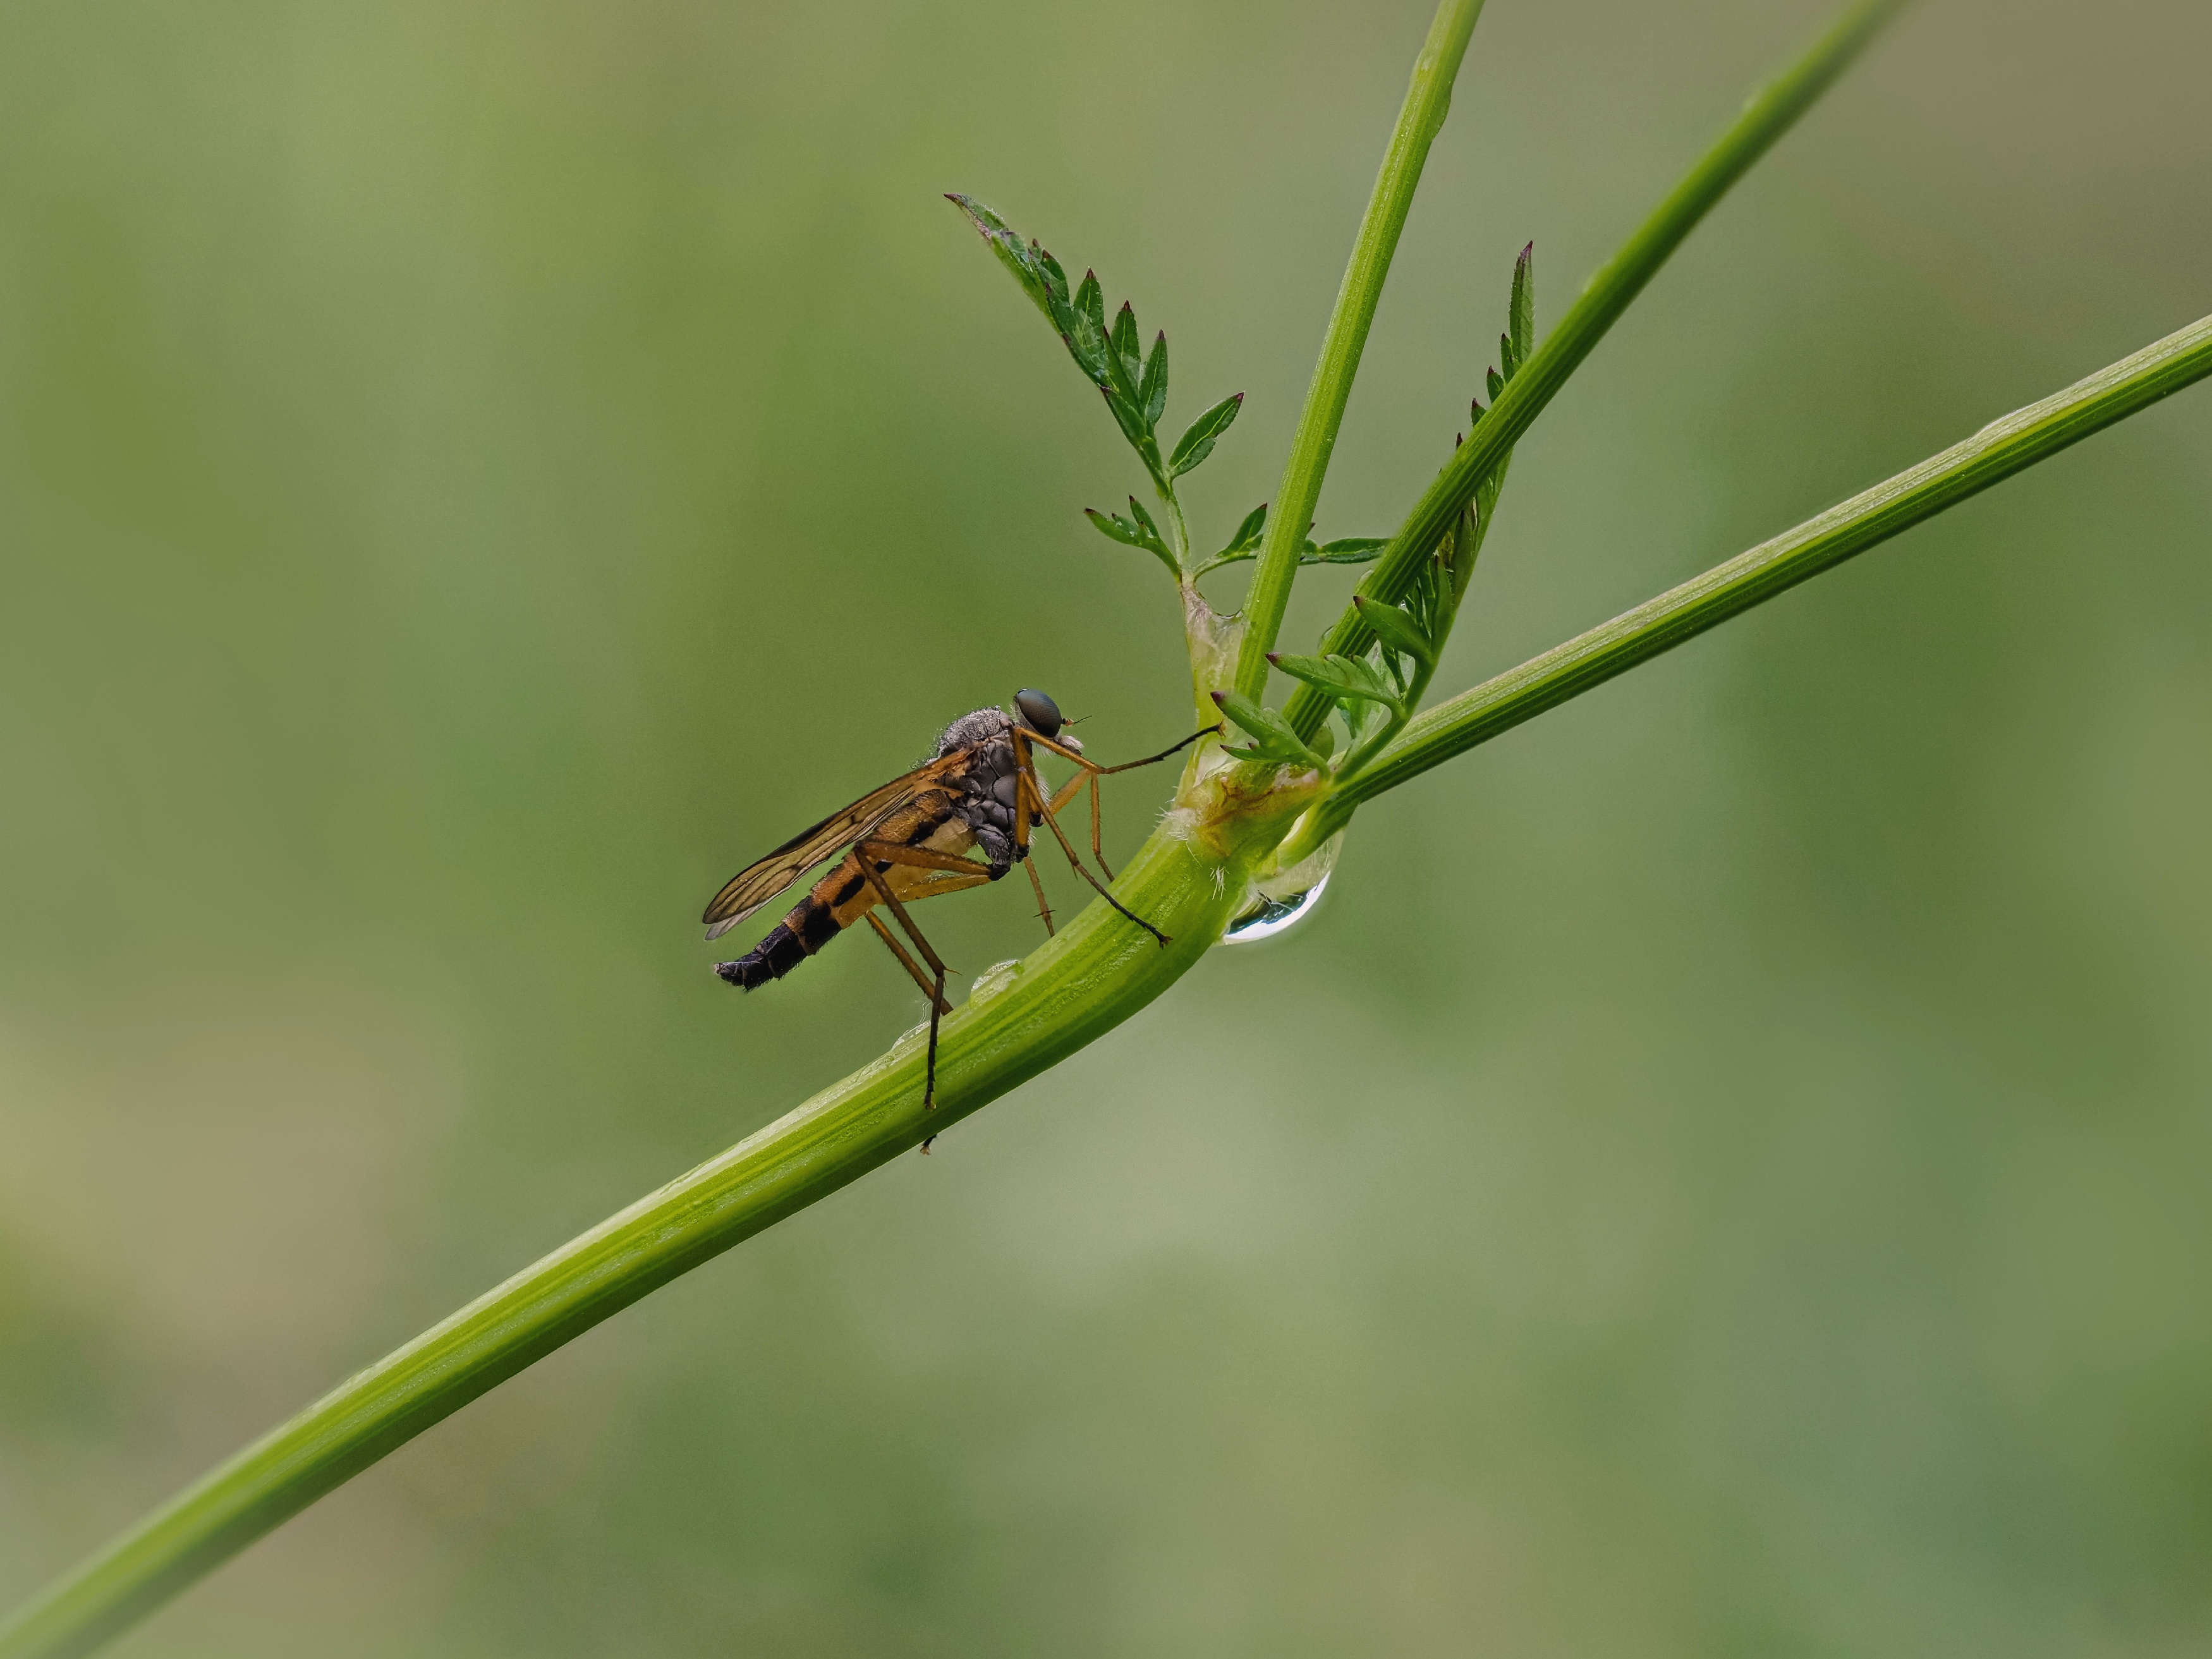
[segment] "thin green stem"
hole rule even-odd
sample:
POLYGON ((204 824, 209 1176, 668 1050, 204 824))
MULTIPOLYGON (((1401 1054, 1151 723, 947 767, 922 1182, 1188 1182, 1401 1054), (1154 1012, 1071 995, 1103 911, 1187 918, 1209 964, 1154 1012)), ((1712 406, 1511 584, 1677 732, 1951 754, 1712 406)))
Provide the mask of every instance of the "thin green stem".
POLYGON ((1484 0, 1442 0, 1416 65, 1342 281, 1272 513, 1244 609, 1249 620, 1237 660, 1236 688, 1250 696, 1261 696, 1268 673, 1267 653, 1273 648, 1374 313, 1431 146, 1449 111, 1452 88, 1484 0))
POLYGON ((1114 885, 1118 898, 1172 936, 1166 948, 1103 903, 1092 903, 1027 961, 983 983, 943 1024, 934 1110, 921 1109, 923 1039, 918 1028, 881 1058, 775 1122, 563 1246, 337 1389, 173 1499, 0 1626, 0 1659, 62 1659, 89 1652, 286 1519, 447 1415, 630 1303, 939 1132, 1090 1042, 1143 1007, 1202 957, 1246 898, 1252 864, 1287 828, 1296 807, 1212 794, 1194 761, 1172 824, 1155 833, 1114 885))
POLYGON ((2212 318, 2206 318, 2047 398, 1993 422, 1970 438, 1786 532, 1415 718, 1394 745, 1313 811, 1278 854, 1283 863, 1293 863, 1341 829, 1359 805, 1908 529, 2212 373, 2212 318))
POLYGON ((1347 755, 1332 775, 1347 779, 1360 773, 1389 746, 1410 720, 1434 672, 1432 665, 1419 665, 1410 684, 1404 688, 1397 706, 1390 709, 1383 725, 1347 755))
POLYGON ((1168 515, 1170 547, 1176 563, 1176 573, 1179 584, 1193 579, 1190 568, 1192 559, 1190 538, 1186 519, 1172 483, 1156 475, 1157 492, 1168 515))
MULTIPOLYGON (((1739 118, 1597 275, 1415 505, 1394 540, 1358 587, 1362 595, 1395 601, 1402 595, 1425 558, 1492 468, 1507 453, 1702 218, 1840 75, 1905 0, 1861 0, 1844 13, 1793 67, 1752 98, 1739 118)), ((1312 687, 1301 687, 1285 707, 1285 715, 1302 737, 1310 737, 1328 714, 1328 701, 1312 687)), ((1349 606, 1319 647, 1323 653, 1359 654, 1374 637, 1349 606)))

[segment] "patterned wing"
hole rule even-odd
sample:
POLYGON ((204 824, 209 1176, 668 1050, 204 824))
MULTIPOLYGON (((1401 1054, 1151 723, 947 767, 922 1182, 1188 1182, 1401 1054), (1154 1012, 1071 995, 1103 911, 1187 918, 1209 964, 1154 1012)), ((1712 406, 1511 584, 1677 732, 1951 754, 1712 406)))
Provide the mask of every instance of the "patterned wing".
POLYGON ((964 752, 955 752, 931 762, 883 786, 797 836, 732 878, 708 906, 702 917, 710 940, 740 923, 793 884, 804 873, 862 837, 887 816, 908 802, 919 791, 957 770, 973 758, 964 752))

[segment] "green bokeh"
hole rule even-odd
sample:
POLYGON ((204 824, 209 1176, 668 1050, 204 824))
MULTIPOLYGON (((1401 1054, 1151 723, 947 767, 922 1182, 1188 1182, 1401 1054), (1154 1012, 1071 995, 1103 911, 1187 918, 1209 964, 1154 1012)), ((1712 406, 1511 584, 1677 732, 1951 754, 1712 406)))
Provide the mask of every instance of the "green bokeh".
MULTIPOLYGON (((744 1000, 711 981, 691 918, 738 863, 912 759, 952 714, 1042 684, 1116 757, 1180 733, 1188 694, 1161 574, 1076 516, 1139 486, 1096 399, 939 192, 971 189, 1173 334, 1176 416, 1243 388, 1247 412, 1189 492, 1207 534, 1266 497, 1425 12, 1421 6, 743 7, 672 1, 173 6, 32 0, 0 16, 0 1592, 10 1602, 253 1433, 526 1261, 879 1050, 920 1002, 879 951, 848 946, 744 1000)), ((2212 393, 2194 392, 1389 799, 1362 817, 1322 915, 1279 946, 1222 955, 1134 1024, 945 1139, 623 1315, 328 1499, 124 1642, 126 1656, 848 1656, 2179 1654, 2212 1646, 2212 393)), ((1443 685, 1515 661, 2212 308, 2212 133, 2202 116, 2212 14, 2184 0, 1928 0, 1714 217, 1524 444, 1443 685)), ((1512 251, 1534 237, 1544 321, 1820 15, 1800 0, 1492 2, 1399 258, 1323 507, 1323 535, 1383 532, 1443 458, 1498 325, 1512 251)), ((1030 948, 1026 895, 1002 888, 946 904, 932 931, 969 970, 1030 948)), ((1134 845, 1159 797, 1147 775, 1114 786, 1109 849, 1134 845)), ((1311 638, 1349 579, 1310 572, 1285 637, 1311 638)))

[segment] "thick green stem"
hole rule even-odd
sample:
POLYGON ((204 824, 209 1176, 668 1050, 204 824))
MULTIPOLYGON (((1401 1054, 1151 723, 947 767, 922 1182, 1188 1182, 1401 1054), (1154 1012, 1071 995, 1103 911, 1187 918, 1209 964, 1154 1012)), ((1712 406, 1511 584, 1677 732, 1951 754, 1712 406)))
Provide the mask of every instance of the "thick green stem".
MULTIPOLYGON (((1842 16, 1791 69, 1751 99, 1741 117, 1598 274, 1423 495, 1388 548, 1358 587, 1362 595, 1395 601, 1402 596, 1421 564, 1491 469, 1498 463, 1702 218, 1841 74, 1905 0, 1862 0, 1842 16)), ((1310 738, 1328 714, 1328 699, 1310 687, 1301 687, 1285 707, 1285 716, 1301 736, 1310 738)), ((1319 647, 1322 652, 1358 655, 1374 641, 1356 611, 1348 607, 1319 647)))
POLYGON ((985 978, 942 1028, 935 1110, 922 1110, 923 1031, 910 1032, 886 1054, 778 1121, 554 1252, 328 1395, 162 1507, 0 1626, 0 1659, 55 1659, 86 1654, 319 1497, 512 1375, 650 1291, 935 1134, 1087 1044, 1148 1004, 1199 960, 1245 901, 1253 860, 1270 848, 1296 811, 1283 801, 1225 798, 1235 768, 1199 776, 1205 762, 1193 762, 1183 799, 1114 885, 1121 902, 1172 936, 1166 947, 1102 903, 1093 903, 1025 962, 985 978))
POLYGON ((1279 850, 1281 861, 1292 864, 1341 830, 1360 804, 1908 529, 2212 373, 2212 318, 2206 318, 2047 398, 1993 422, 1953 447, 1608 622, 1417 716, 1397 742, 1314 809, 1279 850))
POLYGON ((1376 307, 1432 141, 1448 113, 1452 88, 1484 0, 1442 0, 1419 58, 1340 287, 1273 510, 1244 609, 1247 624, 1237 665, 1236 689, 1255 698, 1262 693, 1269 671, 1266 654, 1273 648, 1376 307))

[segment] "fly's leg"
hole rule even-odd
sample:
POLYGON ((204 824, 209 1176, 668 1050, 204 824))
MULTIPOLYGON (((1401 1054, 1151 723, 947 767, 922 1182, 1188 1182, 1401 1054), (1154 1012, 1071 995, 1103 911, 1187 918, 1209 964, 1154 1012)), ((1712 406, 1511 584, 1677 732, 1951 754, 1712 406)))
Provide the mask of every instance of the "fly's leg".
POLYGON ((1164 948, 1170 941, 1169 937, 1121 904, 1084 865, 1053 814, 1024 739, 1048 742, 1018 728, 1013 734, 1018 780, 1016 814, 1018 827, 1025 829, 1032 814, 1051 830, 1073 868, 1116 911, 1152 934, 1164 948))
POLYGON ((1091 791, 1091 842, 1096 860, 1109 882, 1115 878, 1103 857, 1101 831, 1100 805, 1097 780, 1101 771, 1096 765, 1079 758, 1077 763, 1083 769, 1053 795, 1047 811, 1055 817, 1087 785, 1091 791))
POLYGON ((1102 775, 1109 775, 1154 764, 1170 757, 1198 739, 1221 732, 1224 726, 1218 723, 1196 732, 1157 754, 1135 761, 1109 767, 1103 767, 1052 739, 1024 727, 1017 729, 1014 734, 1017 738, 1042 746, 1060 756, 1102 775))
MULTIPOLYGON (((1049 937, 1054 933, 1050 908, 1035 860, 1024 858, 1024 863, 1038 902, 1040 917, 1049 937)), ((1091 768, 1082 772, 1058 792, 1045 810, 1055 816, 1092 777, 1096 769, 1091 768)), ((1029 832, 1031 827, 1030 814, 1017 814, 1021 820, 1018 827, 1017 843, 1025 854, 1029 846, 1029 832)), ((1094 798, 1094 825, 1097 815, 1094 798)))
POLYGON ((1224 729, 1218 724, 1205 728, 1154 756, 1111 767, 1103 767, 1039 734, 1025 732, 1022 735, 1076 763, 1084 771, 1054 796, 1049 811, 1055 815, 1086 784, 1090 790, 1091 842, 1094 858, 1109 882, 1115 878, 1103 854, 1102 808, 1099 780, 1104 776, 1147 766, 1170 757, 1194 742, 1224 729))
POLYGON ((1038 905, 1038 914, 1049 938, 1054 932, 1050 908, 1034 860, 1025 860, 1024 863, 1038 905))
POLYGON ((1099 783, 1100 773, 1093 772, 1088 775, 1091 842, 1094 857, 1100 869, 1110 883, 1115 878, 1103 854, 1102 808, 1099 783))
POLYGON ((933 1006, 939 1012, 950 1012, 949 1007, 936 1000, 933 981, 877 914, 872 909, 866 913, 866 919, 876 934, 887 946, 907 970, 926 996, 933 999, 933 1006))
POLYGON ((1170 757, 1191 744, 1208 736, 1220 733, 1225 728, 1218 723, 1194 733, 1156 755, 1135 761, 1097 769, 1099 775, 1109 775, 1151 765, 1170 757))
MULTIPOLYGON (((880 899, 887 904, 933 975, 934 983, 925 988, 930 998, 930 1018, 923 1109, 933 1109, 934 1073, 941 1018, 946 1006, 943 995, 948 970, 877 868, 878 863, 907 865, 969 877, 958 885, 975 884, 990 879, 969 860, 893 843, 863 840, 854 847, 863 873, 880 899)), ((945 883, 937 890, 951 890, 953 884, 945 883)))

